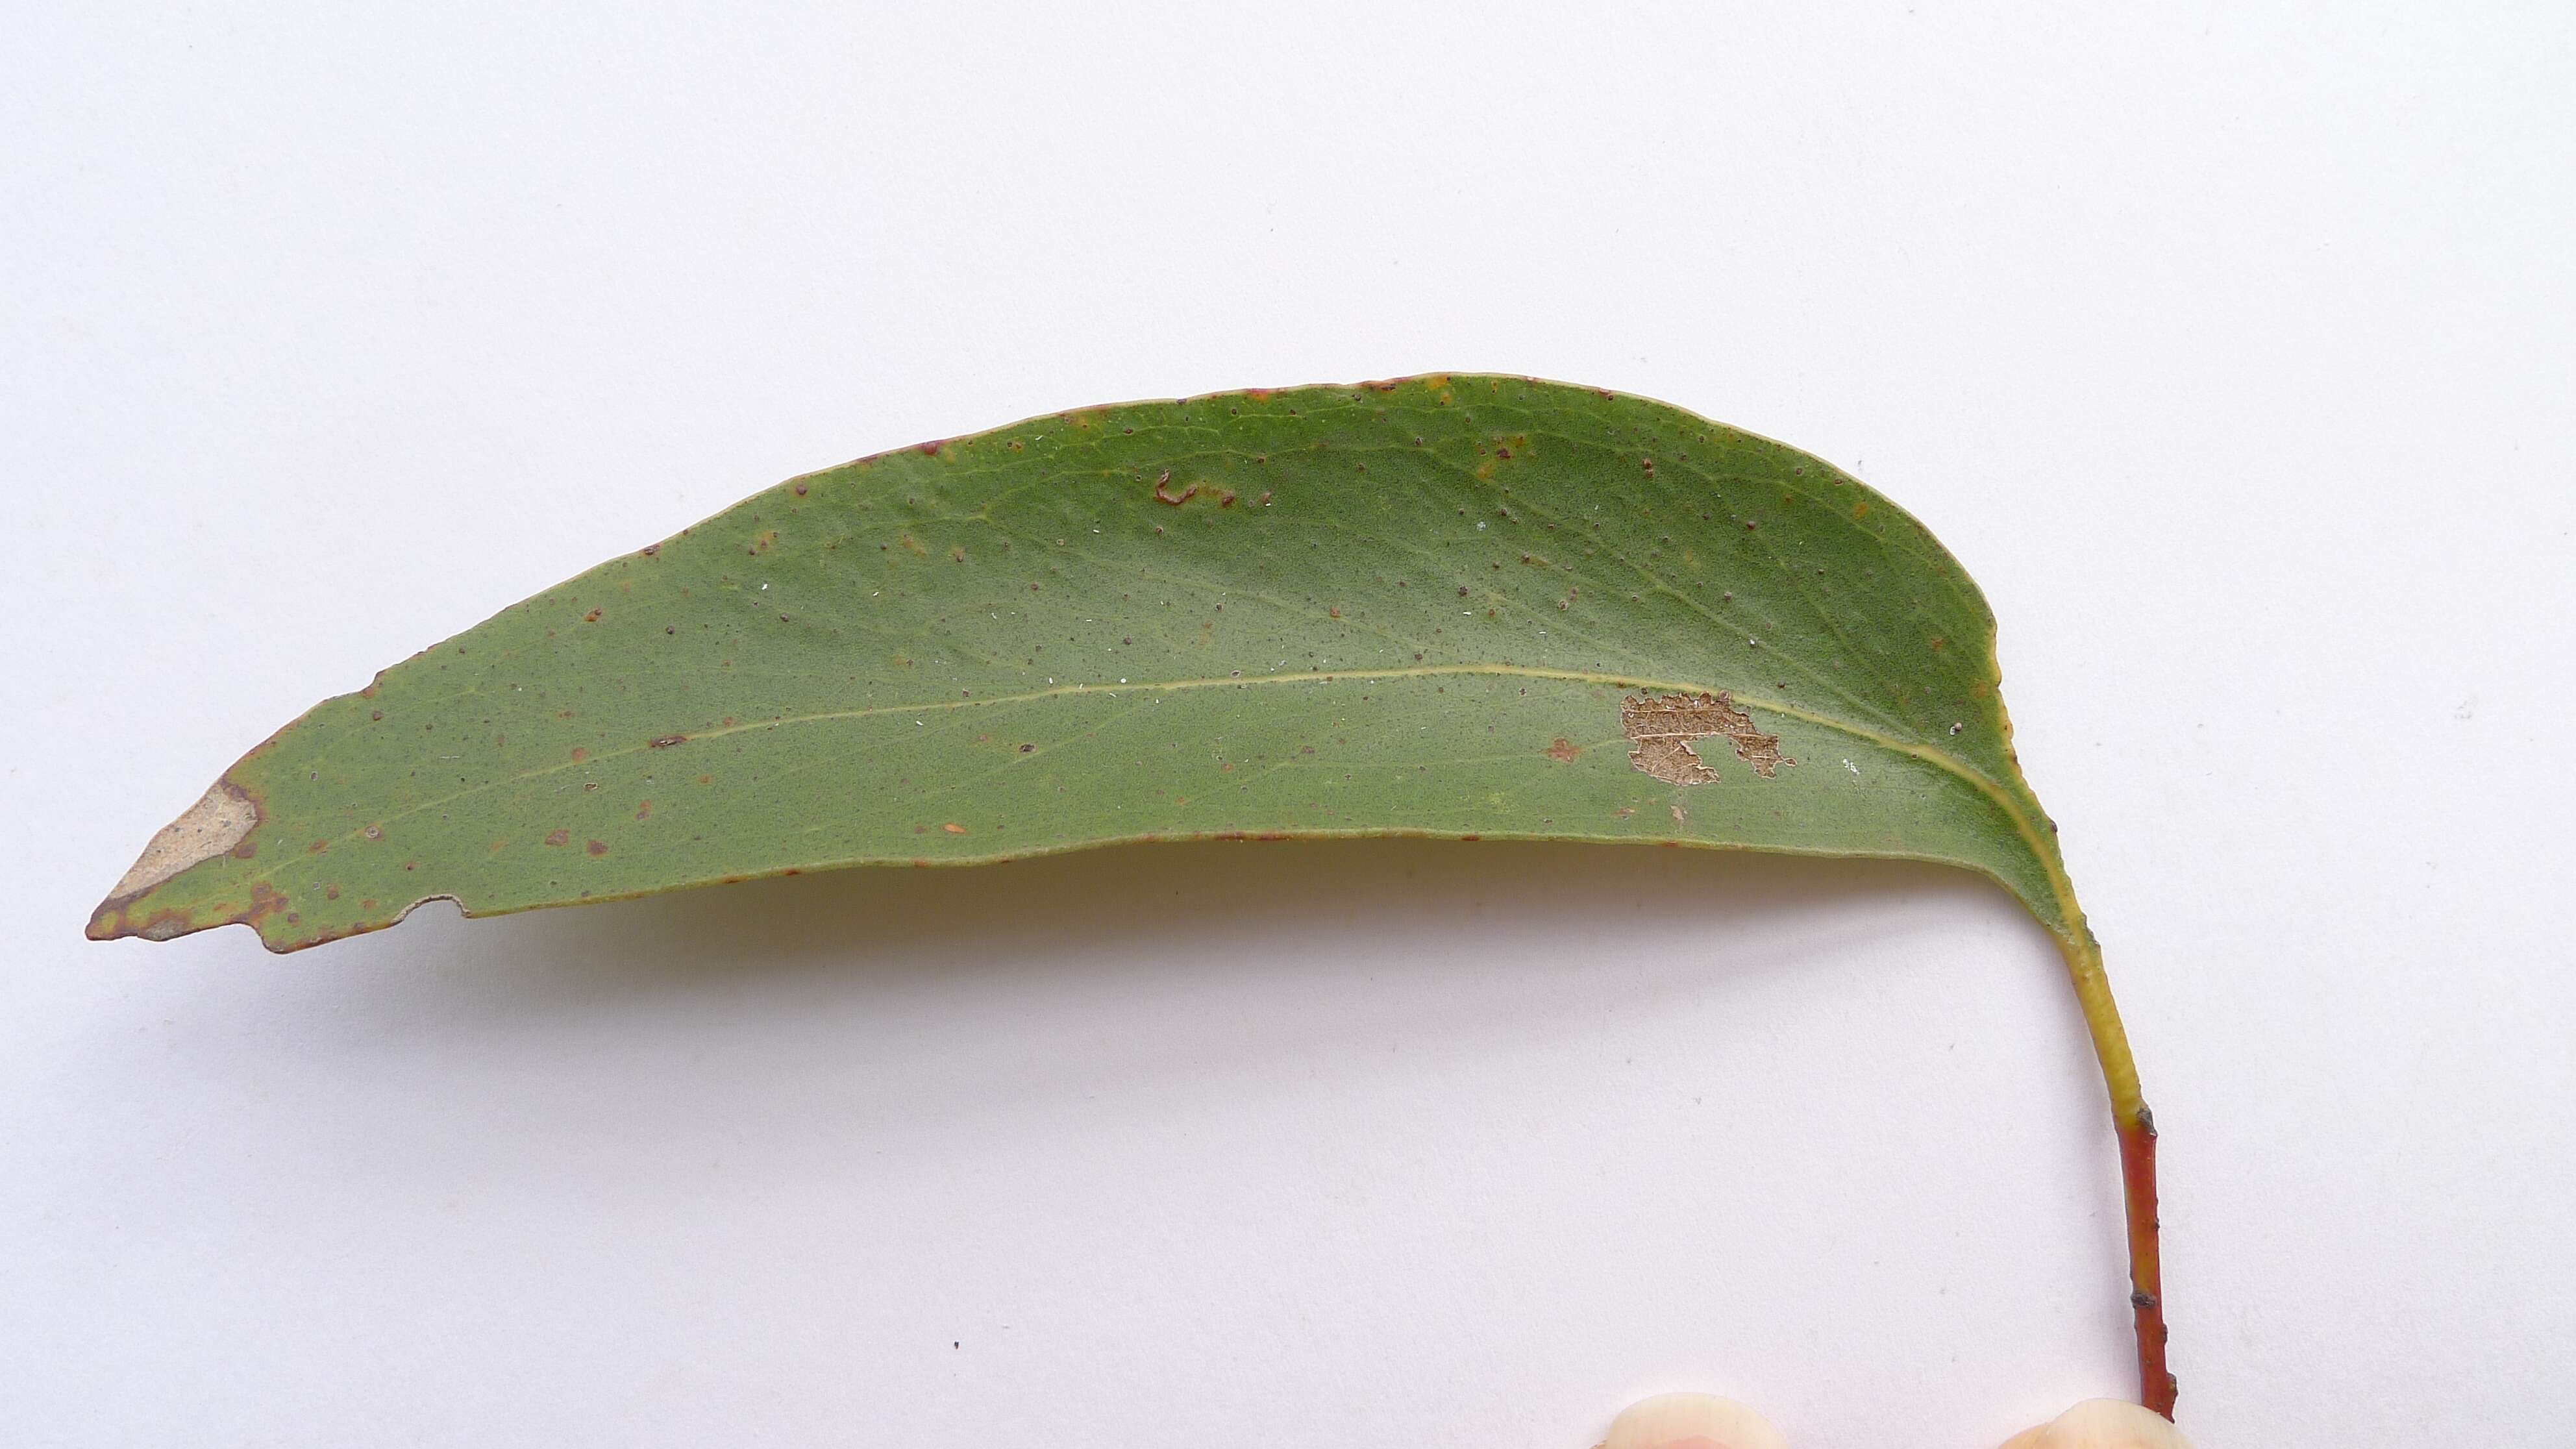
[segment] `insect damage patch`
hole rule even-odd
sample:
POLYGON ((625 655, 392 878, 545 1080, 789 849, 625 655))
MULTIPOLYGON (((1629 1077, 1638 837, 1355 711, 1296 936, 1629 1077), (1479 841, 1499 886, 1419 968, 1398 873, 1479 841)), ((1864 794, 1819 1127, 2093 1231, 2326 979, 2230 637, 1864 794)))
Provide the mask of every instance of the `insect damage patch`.
POLYGON ((1757 731, 1748 713, 1735 707, 1728 693, 1623 697, 1621 703, 1622 726, 1633 747, 1629 757, 1635 769, 1678 786, 1715 783, 1719 778, 1694 749, 1693 742, 1719 736, 1732 740, 1736 754, 1762 778, 1774 777, 1779 766, 1796 763, 1778 751, 1778 736, 1757 731))

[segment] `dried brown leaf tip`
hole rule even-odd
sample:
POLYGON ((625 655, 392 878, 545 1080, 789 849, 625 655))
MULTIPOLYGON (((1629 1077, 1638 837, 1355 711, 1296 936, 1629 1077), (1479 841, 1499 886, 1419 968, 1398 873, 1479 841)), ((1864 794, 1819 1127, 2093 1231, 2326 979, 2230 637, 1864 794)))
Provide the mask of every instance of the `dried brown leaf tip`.
POLYGON ((1635 769, 1670 783, 1684 785, 1715 783, 1719 778, 1693 747, 1693 742, 1720 735, 1732 741, 1737 755, 1762 778, 1774 777, 1779 766, 1796 763, 1778 751, 1778 736, 1759 732, 1746 712, 1736 707, 1727 693, 1691 695, 1629 696, 1621 700, 1622 725, 1634 747, 1629 757, 1635 769))
POLYGON ((221 780, 190 809, 155 835, 139 858, 110 893, 109 902, 137 896, 204 861, 235 851, 258 823, 260 815, 247 793, 221 780))

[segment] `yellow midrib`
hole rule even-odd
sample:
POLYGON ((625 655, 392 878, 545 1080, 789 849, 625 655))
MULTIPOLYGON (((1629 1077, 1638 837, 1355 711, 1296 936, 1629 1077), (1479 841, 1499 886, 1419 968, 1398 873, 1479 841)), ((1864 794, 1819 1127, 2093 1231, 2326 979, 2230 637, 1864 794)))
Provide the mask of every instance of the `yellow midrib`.
MULTIPOLYGON (((1313 673, 1309 672, 1132 682, 1117 685, 1069 684, 1012 694, 812 712, 747 722, 689 734, 690 742, 808 723, 997 706, 1092 694, 1148 693, 1244 686, 1327 683, 1339 679, 1377 680, 1467 676, 1514 677, 1683 693, 1714 693, 1718 687, 1700 682, 1501 664, 1457 664, 1313 673)), ((2081 919, 2068 881, 2021 804, 1995 780, 1942 750, 1897 739, 1781 700, 1729 691, 1738 704, 1772 711, 1845 734, 1932 765, 1971 784, 2006 814, 2048 879, 2070 933, 2081 919)), ((499 778, 409 808, 376 823, 385 824, 443 806, 476 793, 639 753, 651 745, 633 745, 558 765, 499 778)))

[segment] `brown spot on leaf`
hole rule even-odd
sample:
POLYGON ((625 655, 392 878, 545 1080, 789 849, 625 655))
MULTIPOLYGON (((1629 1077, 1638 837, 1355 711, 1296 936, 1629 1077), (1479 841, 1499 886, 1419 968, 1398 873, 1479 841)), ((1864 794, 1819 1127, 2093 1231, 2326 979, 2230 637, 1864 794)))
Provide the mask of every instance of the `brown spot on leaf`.
POLYGON ((1563 763, 1571 763, 1581 754, 1581 749, 1563 737, 1556 737, 1545 753, 1548 757, 1563 763))
POLYGON ((1718 777, 1693 747, 1693 742, 1720 735, 1734 743, 1736 754, 1762 778, 1772 778, 1780 765, 1796 763, 1778 751, 1778 736, 1759 732, 1746 712, 1735 707, 1729 695, 1722 691, 1716 694, 1629 696, 1620 701, 1623 729, 1634 746, 1629 757, 1635 769, 1670 783, 1687 786, 1717 782, 1718 777))
POLYGON ((746 552, 755 556, 765 553, 776 544, 778 536, 777 531, 773 529, 763 531, 756 535, 746 552))
MULTIPOLYGON (((197 911, 162 907, 138 924, 126 908, 112 901, 103 904, 93 916, 85 933, 93 941, 132 936, 161 941, 226 924, 248 924, 256 928, 260 919, 287 900, 264 882, 254 885, 252 908, 236 912, 230 902, 218 902, 206 910, 210 918, 201 920, 197 911)), ((318 943, 322 937, 289 945, 263 940, 271 951, 283 951, 318 943)))
POLYGON ((968 833, 967 827, 955 822, 947 822, 941 827, 944 832, 956 835, 964 835, 968 833))
POLYGON ((688 740, 688 736, 681 734, 675 734, 667 736, 658 737, 648 741, 648 748, 663 749, 673 747, 688 740))
POLYGON ((575 763, 584 762, 588 757, 588 750, 583 747, 574 747, 570 753, 570 760, 575 763))
POLYGON ((1703 763, 1684 738, 1678 737, 1649 737, 1637 741, 1630 754, 1632 765, 1640 771, 1670 783, 1681 785, 1714 783, 1719 777, 1703 763))
POLYGON ((570 837, 568 829, 558 828, 544 837, 544 843, 549 846, 558 847, 568 845, 570 837))
POLYGON ((602 609, 594 608, 585 613, 582 617, 583 621, 595 623, 602 617, 602 609))
POLYGON ((586 848, 587 853, 594 857, 603 856, 609 851, 606 842, 596 839, 587 840, 586 848))

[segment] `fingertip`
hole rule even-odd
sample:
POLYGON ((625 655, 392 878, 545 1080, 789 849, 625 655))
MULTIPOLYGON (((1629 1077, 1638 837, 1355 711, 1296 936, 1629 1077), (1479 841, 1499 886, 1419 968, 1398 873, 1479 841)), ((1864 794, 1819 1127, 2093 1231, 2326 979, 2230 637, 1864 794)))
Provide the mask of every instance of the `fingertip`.
POLYGON ((2192 1449, 2192 1445, 2173 1423, 2137 1404, 2097 1398, 2079 1403, 2050 1423, 2030 1429, 2006 1442, 2001 1449, 2192 1449))
POLYGON ((1630 1406, 1616 1418, 1598 1449, 1787 1449, 1786 1441, 1758 1412, 1734 1400, 1696 1393, 1672 1393, 1652 1397, 1630 1406))

